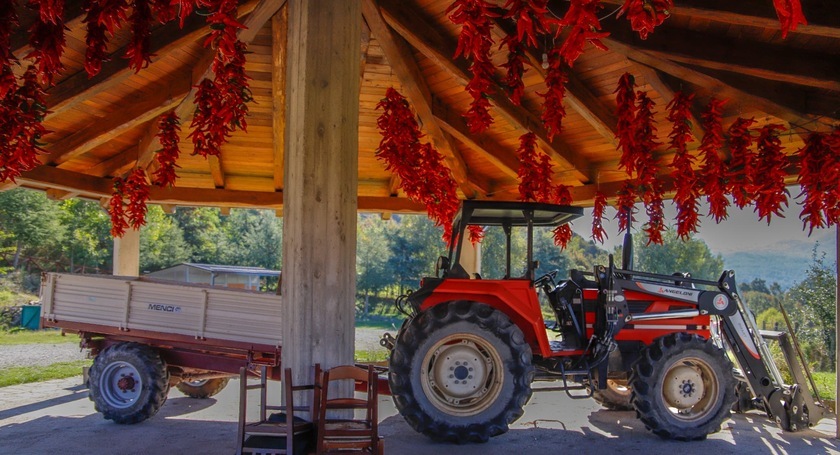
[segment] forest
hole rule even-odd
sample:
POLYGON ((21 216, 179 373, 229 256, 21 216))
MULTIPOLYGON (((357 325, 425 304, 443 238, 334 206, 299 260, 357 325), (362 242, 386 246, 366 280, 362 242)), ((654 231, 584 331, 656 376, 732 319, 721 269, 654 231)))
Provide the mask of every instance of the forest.
MULTIPOLYGON (((108 214, 97 202, 79 199, 49 200, 43 192, 15 189, 0 194, 0 293, 20 291, 37 294, 41 272, 110 273, 113 247, 108 214)), ((225 215, 217 208, 178 207, 172 214, 167 214, 158 206, 151 206, 141 234, 140 273, 151 272, 184 262, 252 266, 281 270, 282 219, 270 210, 232 209, 225 215)), ((386 320, 395 316, 394 298, 416 286, 422 277, 432 275, 437 257, 446 253, 440 230, 426 216, 393 214, 388 220, 377 214, 359 214, 357 234, 357 319, 386 320)), ((739 284, 739 289, 762 328, 784 330, 785 324, 779 305, 787 310, 809 360, 820 371, 833 371, 835 346, 834 314, 835 284, 834 264, 815 250, 809 270, 796 285, 786 290, 772 281, 761 279, 739 284)), ((663 244, 646 246, 643 234, 634 239, 635 269, 654 273, 690 272, 694 278, 716 280, 725 268, 724 261, 700 239, 681 241, 672 228, 664 233, 663 244)), ((534 255, 540 262, 539 273, 557 269, 562 278, 572 269, 591 270, 596 264, 607 264, 609 253, 619 258, 622 250, 607 251, 589 239, 576 235, 562 252, 553 242, 551 230, 535 231, 534 255)), ((501 230, 488 229, 481 244, 482 275, 486 278, 500 277, 504 268, 504 238, 501 230)), ((525 234, 515 231, 512 240, 513 257, 524 257, 525 234)), ((266 291, 274 291, 275 284, 269 283, 266 291)))

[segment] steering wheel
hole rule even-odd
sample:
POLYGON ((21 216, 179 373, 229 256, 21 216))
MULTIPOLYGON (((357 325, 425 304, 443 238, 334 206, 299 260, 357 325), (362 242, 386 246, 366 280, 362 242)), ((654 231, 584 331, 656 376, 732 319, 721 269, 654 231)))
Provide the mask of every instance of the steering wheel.
POLYGON ((550 284, 547 290, 552 290, 556 287, 555 280, 556 277, 559 272, 558 270, 553 270, 541 276, 534 281, 534 287, 545 287, 550 284))

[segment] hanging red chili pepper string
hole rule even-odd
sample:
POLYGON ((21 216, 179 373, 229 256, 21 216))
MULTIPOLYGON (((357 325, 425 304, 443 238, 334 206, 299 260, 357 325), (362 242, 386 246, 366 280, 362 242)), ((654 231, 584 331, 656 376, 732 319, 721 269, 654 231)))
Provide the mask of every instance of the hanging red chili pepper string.
POLYGON ((808 227, 810 236, 814 229, 834 225, 837 220, 830 218, 829 200, 837 201, 840 182, 840 171, 837 157, 833 156, 830 143, 831 136, 824 133, 810 133, 805 142, 805 146, 797 151, 800 161, 800 170, 798 182, 801 186, 801 192, 796 198, 803 197, 802 210, 799 217, 803 222, 803 228, 808 227))
POLYGON ((536 150, 536 135, 530 132, 520 136, 520 146, 516 153, 520 163, 518 170, 520 200, 526 201, 549 202, 552 197, 551 170, 550 160, 548 156, 536 150))
POLYGON ((0 4, 0 100, 3 100, 9 92, 15 90, 17 86, 17 82, 12 66, 18 62, 11 49, 11 38, 12 32, 19 24, 19 18, 16 10, 17 4, 17 0, 9 0, 0 4))
POLYGON ((180 155, 179 143, 180 121, 176 113, 171 112, 161 117, 159 124, 159 132, 157 136, 162 148, 157 152, 156 157, 158 164, 158 168, 154 173, 153 183, 158 186, 163 187, 169 187, 173 186, 177 178, 175 168, 179 167, 177 161, 180 155))
POLYGON ((782 38, 786 38, 789 31, 795 31, 799 24, 807 25, 807 21, 802 11, 800 0, 773 0, 774 6, 781 25, 782 38))
POLYGON ((471 61, 470 70, 473 76, 465 88, 474 99, 469 109, 465 115, 470 131, 474 134, 482 133, 492 124, 493 120, 489 112, 490 105, 488 96, 492 91, 492 77, 495 70, 494 66, 490 59, 490 50, 493 43, 491 35, 492 24, 491 19, 499 16, 493 10, 493 5, 485 0, 456 0, 447 10, 450 20, 457 25, 462 25, 457 47, 453 59, 462 55, 471 61))
POLYGON ((657 131, 655 126, 653 109, 655 104, 645 91, 638 91, 637 96, 638 102, 634 128, 635 132, 636 160, 634 166, 637 173, 636 183, 640 188, 640 195, 649 219, 643 230, 648 235, 648 243, 662 244, 661 232, 665 230, 663 201, 664 197, 664 188, 658 177, 658 164, 657 159, 653 152, 661 144, 656 140, 657 131))
POLYGON ((592 234, 591 238, 602 245, 604 243, 604 239, 608 237, 603 225, 603 220, 607 205, 607 200, 605 194, 600 191, 596 191, 594 198, 592 218, 592 234))
POLYGON ((132 228, 137 229, 146 224, 145 219, 147 208, 146 202, 149 200, 150 188, 144 169, 136 168, 129 175, 125 180, 124 191, 129 200, 127 206, 127 215, 128 221, 132 228))
POLYGON ((525 46, 538 47, 538 37, 549 32, 546 16, 548 11, 547 6, 547 0, 508 0, 504 7, 507 11, 502 17, 514 20, 517 28, 516 32, 505 37, 498 48, 507 47, 508 53, 507 62, 501 66, 507 70, 506 77, 504 81, 512 102, 519 106, 521 102, 521 97, 524 92, 524 85, 522 79, 525 69, 525 46))
POLYGON ((626 14, 633 30, 638 32, 641 39, 646 39, 648 35, 654 31, 655 27, 659 26, 670 16, 670 12, 674 5, 672 0, 626 0, 618 13, 617 17, 626 14))
POLYGON ((122 237, 125 233, 129 225, 126 219, 125 205, 124 201, 125 195, 125 180, 119 177, 115 177, 113 184, 113 190, 112 197, 110 198, 108 211, 111 219, 112 226, 110 232, 113 237, 122 237))
POLYGON ((699 148, 702 158, 701 173, 704 177, 702 188, 709 204, 709 215, 713 216, 717 223, 728 217, 727 210, 730 201, 726 198, 726 191, 725 172, 722 161, 718 154, 723 145, 722 109, 726 101, 712 98, 701 116, 704 130, 705 132, 699 148))
POLYGON ((565 118, 566 112, 563 103, 566 91, 566 84, 568 79, 562 68, 559 50, 556 48, 549 51, 548 56, 549 67, 547 72, 545 81, 547 89, 546 93, 538 93, 538 95, 544 98, 543 107, 543 111, 541 118, 546 129, 549 140, 553 140, 561 132, 563 119, 565 118))
POLYGON ((695 96, 678 90, 667 107, 669 111, 668 119, 673 125, 670 135, 669 150, 676 152, 670 166, 672 170, 671 175, 674 185, 675 192, 673 200, 677 210, 677 235, 684 240, 690 239, 691 235, 698 231, 700 186, 694 167, 695 158, 687 149, 687 144, 693 141, 691 134, 690 110, 695 96))
POLYGON ((112 38, 123 22, 127 20, 127 13, 129 6, 127 0, 85 0, 83 9, 87 12, 83 21, 86 25, 86 43, 85 68, 89 77, 93 77, 100 72, 102 63, 109 60, 107 48, 109 34, 112 38))
MULTIPOLYGON (((573 234, 570 222, 556 227, 553 231, 554 244, 560 246, 561 250, 565 249, 573 234)), ((557 204, 566 205, 571 205, 573 201, 568 185, 559 184, 556 188, 553 202, 557 204)))
POLYGON ((129 68, 133 68, 136 73, 145 68, 151 63, 150 40, 151 33, 152 11, 148 0, 133 0, 133 14, 128 18, 131 25, 132 35, 126 51, 125 57, 129 60, 129 68))
POLYGON ((569 67, 573 66, 575 61, 582 55, 585 45, 588 41, 595 47, 605 51, 609 49, 599 40, 610 35, 606 32, 600 32, 601 26, 598 14, 602 7, 600 0, 571 0, 569 8, 563 18, 559 21, 560 27, 557 31, 558 38, 563 27, 572 27, 559 50, 560 55, 569 67))
POLYGON ((750 149, 753 143, 753 138, 749 129, 755 122, 755 118, 745 119, 740 117, 728 128, 728 142, 731 155, 727 177, 727 192, 732 195, 734 204, 741 209, 753 202, 754 187, 753 180, 755 155, 750 149))
POLYGON ((827 180, 829 188, 825 196, 825 213, 828 225, 840 225, 840 126, 835 126, 834 130, 828 136, 827 140, 830 152, 825 165, 835 177, 835 181, 827 180))
POLYGON ((507 62, 501 65, 506 71, 506 75, 504 82, 512 102, 516 105, 521 105, 521 98, 524 93, 524 84, 522 80, 525 70, 525 48, 520 40, 514 35, 507 35, 498 48, 507 47, 508 53, 507 62))
MULTIPOLYGON (((425 205, 429 216, 436 225, 444 227, 444 240, 448 242, 452 235, 451 222, 458 209, 458 202, 456 185, 449 169, 445 166, 442 156, 429 143, 421 144, 419 140, 423 136, 406 99, 392 87, 386 90, 386 97, 377 104, 377 109, 384 110, 376 122, 382 136, 376 155, 386 163, 386 168, 400 178, 400 187, 411 200, 425 205)), ((479 233, 474 229, 469 231, 472 239, 478 239, 479 233)))
POLYGON ((788 163, 786 156, 782 152, 782 147, 779 133, 787 129, 775 123, 761 127, 757 141, 758 155, 756 159, 753 177, 755 188, 755 210, 759 216, 759 220, 766 218, 769 226, 773 213, 782 218, 782 205, 788 206, 787 197, 788 193, 785 187, 786 168, 788 163))
POLYGON ((196 107, 191 126, 193 130, 189 135, 192 139, 194 149, 193 154, 207 158, 208 155, 217 156, 221 153, 221 145, 225 143, 230 134, 228 125, 217 121, 217 113, 222 111, 224 104, 221 92, 216 84, 208 79, 203 79, 198 86, 194 102, 196 107))
POLYGON ((44 91, 38 80, 38 71, 35 66, 30 66, 22 77, 22 84, 7 92, 5 97, 0 102, 0 182, 13 181, 24 172, 32 170, 41 164, 36 157, 42 152, 40 139, 48 132, 43 125, 43 121, 47 113, 44 91))
POLYGON ((38 74, 41 80, 48 85, 52 85, 55 76, 59 74, 63 68, 61 57, 65 44, 65 27, 63 18, 64 0, 29 0, 28 6, 38 12, 38 20, 31 26, 29 43, 33 49, 25 58, 34 60, 38 68, 38 74))
POLYGON ((631 176, 636 171, 635 166, 636 160, 636 136, 635 132, 636 112, 636 95, 634 87, 635 83, 634 77, 629 73, 624 73, 620 78, 615 92, 616 96, 616 115, 617 119, 616 134, 618 141, 618 147, 621 151, 621 155, 618 167, 623 169, 631 176))
POLYGON ((634 183, 626 179, 622 187, 617 193, 616 208, 617 212, 615 217, 618 221, 618 226, 619 232, 624 232, 628 227, 630 223, 636 221, 635 217, 636 187, 634 183))

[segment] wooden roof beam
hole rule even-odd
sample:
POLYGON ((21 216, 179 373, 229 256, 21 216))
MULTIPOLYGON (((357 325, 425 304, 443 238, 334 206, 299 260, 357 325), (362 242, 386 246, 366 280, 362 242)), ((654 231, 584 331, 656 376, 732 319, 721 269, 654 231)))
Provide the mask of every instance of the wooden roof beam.
POLYGON ((73 158, 84 154, 134 128, 153 119, 175 107, 190 89, 189 81, 182 78, 176 78, 172 83, 165 87, 152 89, 150 94, 146 91, 139 91, 135 94, 136 101, 124 103, 124 107, 116 112, 110 113, 103 118, 91 123, 88 127, 59 140, 46 148, 51 154, 42 156, 42 162, 62 165, 73 158))
MULTIPOLYGON (((727 24, 780 30, 779 21, 772 6, 772 2, 745 2, 726 0, 676 0, 674 8, 670 11, 672 15, 681 16, 727 24)), ((836 4, 832 2, 802 2, 803 12, 810 25, 799 25, 794 33, 813 36, 833 38, 840 38, 840 17, 836 12, 836 4)), ((624 4, 624 0, 602 0, 603 4, 619 6, 624 4)))
MULTIPOLYGON (((464 61, 455 61, 451 58, 457 45, 438 31, 436 27, 417 15, 405 11, 398 2, 387 0, 383 4, 382 12, 385 19, 393 29, 421 53, 435 62, 460 84, 465 86, 471 77, 464 61)), ((495 93, 489 97, 498 113, 520 129, 533 132, 537 137, 540 148, 556 163, 570 172, 579 184, 592 180, 588 162, 559 140, 550 141, 539 117, 519 106, 514 105, 506 95, 503 89, 497 81, 494 85, 495 93)))
POLYGON ((418 65, 412 57, 413 53, 406 43, 398 36, 393 33, 386 23, 378 6, 374 0, 362 0, 362 10, 364 18, 372 33, 377 39, 389 64, 402 83, 406 96, 414 108, 422 124, 423 129, 427 132, 435 147, 445 155, 449 162, 453 175, 467 198, 476 197, 470 185, 466 166, 458 151, 437 123, 432 113, 431 104, 431 92, 422 75, 418 65))
POLYGON ((98 177, 122 175, 132 169, 136 163, 139 152, 137 146, 133 146, 106 160, 101 162, 89 169, 86 173, 98 177))
MULTIPOLYGON (((603 42, 613 50, 624 54, 632 60, 695 85, 699 90, 722 99, 727 98, 734 101, 751 105, 769 114, 788 122, 792 125, 803 125, 813 123, 812 119, 806 115, 762 97, 751 94, 731 86, 718 79, 668 60, 650 54, 646 52, 607 37, 603 42)), ((820 122, 829 125, 833 119, 823 118, 820 122)))
MULTIPOLYGON (((95 76, 90 78, 85 70, 80 71, 68 77, 49 90, 46 101, 51 110, 47 117, 57 116, 102 93, 110 90, 114 87, 124 83, 130 77, 135 74, 134 70, 128 67, 128 60, 123 58, 126 48, 125 46, 111 54, 111 60, 102 63, 101 71, 95 76)), ((183 29, 180 29, 177 19, 154 30, 151 35, 150 52, 159 56, 164 55, 187 44, 194 42, 209 32, 205 17, 193 13, 186 21, 183 29)), ((240 17, 253 11, 257 4, 257 0, 246 0, 238 9, 240 17)))

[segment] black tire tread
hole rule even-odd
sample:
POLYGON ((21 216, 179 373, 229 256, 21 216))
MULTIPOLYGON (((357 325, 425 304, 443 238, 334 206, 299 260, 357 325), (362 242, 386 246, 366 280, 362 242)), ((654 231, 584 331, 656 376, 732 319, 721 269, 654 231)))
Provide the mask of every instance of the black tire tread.
POLYGON ((141 422, 155 415, 165 402, 169 391, 169 374, 165 363, 153 348, 137 343, 125 342, 108 347, 98 354, 90 370, 90 382, 89 397, 94 403, 95 409, 102 414, 104 418, 119 424, 133 424, 141 422), (108 364, 114 361, 124 361, 125 357, 133 358, 133 363, 140 373, 145 375, 144 382, 150 393, 142 406, 122 409, 115 409, 108 405, 99 392, 99 378, 108 364))
POLYGON ((179 391, 190 398, 201 399, 205 399, 214 396, 223 390, 229 382, 230 378, 213 378, 207 380, 207 382, 198 387, 192 385, 185 381, 180 382, 175 386, 179 391))
POLYGON ((612 392, 609 388, 602 390, 596 387, 592 388, 592 398, 600 405, 606 409, 612 411, 630 411, 634 409, 630 395, 626 398, 612 392))
POLYGON ((406 324, 400 334, 395 349, 391 352, 389 382, 396 407, 413 429, 435 440, 459 443, 474 442, 486 442, 490 438, 507 432, 510 424, 523 415, 525 406, 532 394, 531 384, 534 374, 531 349, 520 329, 504 314, 487 305, 475 302, 460 301, 440 305, 419 314, 406 324), (466 426, 434 419, 423 411, 415 397, 410 378, 412 355, 425 355, 415 351, 429 336, 442 327, 461 321, 467 321, 482 329, 491 331, 510 347, 515 356, 512 362, 514 382, 513 396, 506 409, 490 421, 466 426))
POLYGON ((631 401, 636 411, 637 416, 650 431, 664 439, 672 439, 686 441, 706 439, 707 435, 719 431, 724 420, 729 417, 731 408, 736 399, 735 390, 737 379, 731 374, 732 366, 724 351, 718 347, 710 340, 705 340, 697 335, 685 333, 674 333, 657 339, 643 351, 641 356, 632 369, 630 384, 632 388, 631 401), (659 380, 662 373, 657 367, 671 359, 680 357, 687 352, 704 353, 709 355, 710 365, 717 375, 723 394, 716 410, 702 422, 683 425, 676 425, 668 421, 666 416, 670 411, 660 407, 655 395, 660 392, 659 380))

